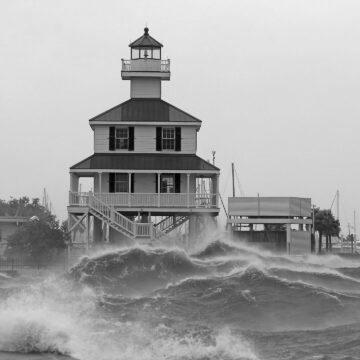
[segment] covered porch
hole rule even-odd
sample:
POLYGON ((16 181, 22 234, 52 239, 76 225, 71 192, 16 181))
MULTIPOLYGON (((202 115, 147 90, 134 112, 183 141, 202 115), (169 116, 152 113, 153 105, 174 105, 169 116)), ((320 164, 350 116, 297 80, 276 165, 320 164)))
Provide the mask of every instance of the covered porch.
POLYGON ((148 211, 152 208, 157 210, 176 209, 210 209, 218 213, 219 203, 219 169, 213 165, 205 161, 194 154, 95 154, 70 168, 70 183, 69 206, 86 206, 89 198, 89 193, 83 193, 79 185, 79 179, 83 177, 89 177, 93 179, 93 186, 91 194, 107 205, 125 211, 129 210, 148 211))
POLYGON ((154 172, 150 173, 136 172, 98 172, 94 173, 82 172, 70 172, 70 179, 69 206, 87 206, 90 194, 109 206, 123 208, 163 208, 214 209, 218 208, 218 199, 219 187, 218 174, 208 173, 170 173, 154 172), (79 181, 82 177, 93 178, 93 191, 89 192, 81 192, 79 185, 79 181))

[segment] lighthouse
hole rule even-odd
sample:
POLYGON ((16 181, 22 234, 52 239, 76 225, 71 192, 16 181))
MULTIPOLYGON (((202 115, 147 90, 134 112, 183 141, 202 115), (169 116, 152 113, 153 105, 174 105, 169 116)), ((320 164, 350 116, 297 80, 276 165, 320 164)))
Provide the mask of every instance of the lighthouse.
POLYGON ((76 232, 87 233, 87 241, 116 243, 131 241, 151 241, 155 239, 163 238, 182 225, 186 230, 188 240, 195 239, 202 219, 215 219, 219 212, 219 168, 197 156, 197 138, 202 122, 197 118, 162 99, 162 81, 170 81, 170 60, 161 58, 163 45, 152 37, 147 26, 142 36, 130 44, 130 59, 122 59, 121 75, 123 80, 130 82, 130 99, 119 104, 90 119, 89 123, 94 135, 94 154, 70 167, 70 186, 68 211, 69 219, 69 229, 72 235, 72 242, 76 242, 76 232), (80 193, 79 182, 80 177, 93 178, 93 191, 80 193))

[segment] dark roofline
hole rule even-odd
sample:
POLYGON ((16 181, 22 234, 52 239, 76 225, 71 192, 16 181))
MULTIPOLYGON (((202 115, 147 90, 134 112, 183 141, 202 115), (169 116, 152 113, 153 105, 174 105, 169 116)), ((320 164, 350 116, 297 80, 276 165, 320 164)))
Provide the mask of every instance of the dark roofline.
POLYGON ((84 162, 90 159, 95 155, 98 153, 95 153, 82 160, 78 162, 72 166, 71 165, 70 169, 74 169, 79 165, 84 162))
POLYGON ((194 121, 196 121, 202 123, 202 120, 201 120, 185 111, 179 108, 160 98, 131 98, 127 100, 117 105, 116 105, 109 109, 89 119, 89 122, 94 121, 99 117, 104 115, 109 112, 129 102, 135 100, 157 100, 163 102, 181 112, 194 119, 194 121))
POLYGON ((164 100, 160 99, 160 100, 164 102, 170 106, 178 110, 191 117, 195 119, 196 121, 201 122, 203 121, 185 111, 171 104, 164 100))
MULTIPOLYGON (((205 163, 213 169, 207 169, 210 171, 220 171, 220 168, 217 167, 211 163, 206 160, 205 160, 196 154, 173 153, 160 153, 162 152, 156 153, 120 153, 106 152, 104 153, 94 153, 81 161, 70 167, 70 170, 77 169, 77 166, 83 163, 88 160, 91 160, 93 157, 98 156, 108 156, 113 157, 130 156, 139 157, 137 156, 154 157, 158 157, 158 158, 170 156, 175 158, 178 157, 182 157, 184 158, 189 157, 193 157, 197 158, 201 161, 205 162, 205 163)), ((81 170, 93 170, 92 168, 86 169, 88 168, 84 169, 81 170)))
POLYGON ((145 27, 144 30, 144 34, 129 44, 129 47, 133 47, 138 48, 145 47, 149 48, 154 47, 163 47, 163 45, 158 41, 148 34, 149 30, 148 27, 145 27), (134 45, 134 44, 142 39, 142 38, 146 38, 155 43, 155 45, 134 45))
POLYGON ((92 121, 97 118, 117 108, 131 101, 133 99, 129 99, 125 101, 117 105, 116 105, 109 109, 89 119, 89 121, 92 121))

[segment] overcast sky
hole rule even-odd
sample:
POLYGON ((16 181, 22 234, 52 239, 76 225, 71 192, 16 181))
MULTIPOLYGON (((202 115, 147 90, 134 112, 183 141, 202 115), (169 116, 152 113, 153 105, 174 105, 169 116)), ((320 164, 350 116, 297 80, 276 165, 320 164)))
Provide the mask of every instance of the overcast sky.
POLYGON ((41 198, 42 190, 46 186, 58 217, 65 218, 69 186, 68 167, 93 153, 93 135, 88 119, 129 98, 129 81, 121 81, 121 58, 129 57, 128 43, 142 35, 145 24, 149 26, 151 35, 164 44, 163 55, 171 59, 171 81, 163 84, 163 98, 204 121, 198 137, 198 154, 205 159, 211 158, 211 151, 216 149, 216 163, 222 170, 220 189, 225 198, 231 192, 230 163, 234 161, 246 196, 298 196, 311 197, 317 206, 329 208, 336 190, 340 190, 342 227, 346 228, 354 209, 360 210, 359 124, 360 106, 360 2, 344 0, 331 1, 311 0, 163 1, 17 0, 0 0, 0 199, 23 195, 41 198))

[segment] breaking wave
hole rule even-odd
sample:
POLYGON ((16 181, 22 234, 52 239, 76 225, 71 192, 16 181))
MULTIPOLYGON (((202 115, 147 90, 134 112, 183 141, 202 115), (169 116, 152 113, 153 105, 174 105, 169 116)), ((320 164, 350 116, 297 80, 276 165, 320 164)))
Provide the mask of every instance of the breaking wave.
MULTIPOLYGON (((332 256, 291 257, 228 241, 215 240, 192 255, 175 247, 134 247, 115 250, 102 254, 85 257, 63 277, 51 277, 41 281, 28 282, 0 295, 5 299, 0 302, 0 360, 2 350, 17 353, 42 353, 59 354, 85 360, 162 359, 176 360, 245 359, 301 359, 300 355, 291 357, 287 346, 294 346, 294 354, 302 353, 294 344, 301 337, 304 343, 315 337, 321 345, 312 347, 312 354, 324 355, 324 346, 328 346, 326 337, 338 335, 339 343, 350 344, 347 352, 349 360, 360 344, 353 337, 360 334, 360 268, 356 260, 332 256), (280 348, 271 355, 268 343, 280 348)), ((12 280, 6 275, 2 277, 4 284, 12 280)), ((0 290, 6 289, 0 283, 0 290)))

